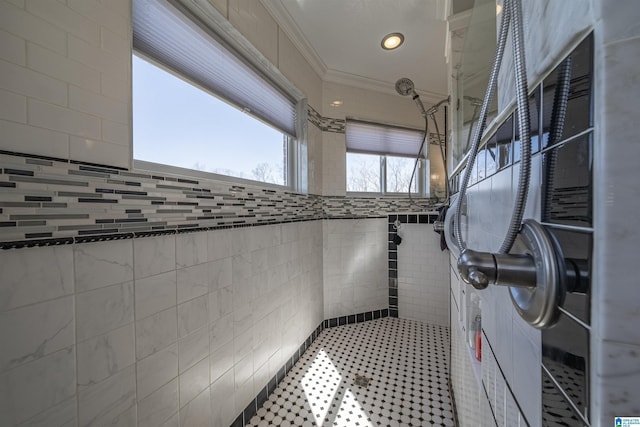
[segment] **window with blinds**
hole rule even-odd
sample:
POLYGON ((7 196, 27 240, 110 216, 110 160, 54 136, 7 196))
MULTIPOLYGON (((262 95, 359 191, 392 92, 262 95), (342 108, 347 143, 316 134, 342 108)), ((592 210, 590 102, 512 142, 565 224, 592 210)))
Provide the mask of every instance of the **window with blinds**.
POLYGON ((134 159, 198 170, 288 186, 290 142, 297 137, 297 101, 265 73, 255 67, 230 46, 208 26, 179 4, 165 0, 133 0, 133 97, 134 159))
POLYGON ((346 190, 350 192, 385 193, 407 193, 424 194, 425 190, 426 163, 425 149, 423 145, 424 132, 419 130, 396 126, 348 119, 346 123, 346 146, 347 150, 346 159, 346 190))

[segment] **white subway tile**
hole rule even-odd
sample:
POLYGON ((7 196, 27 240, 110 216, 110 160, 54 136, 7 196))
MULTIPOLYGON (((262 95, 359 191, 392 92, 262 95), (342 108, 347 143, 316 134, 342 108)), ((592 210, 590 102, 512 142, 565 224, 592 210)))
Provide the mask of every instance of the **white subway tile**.
MULTIPOLYGON (((117 123, 126 124, 130 122, 129 107, 128 103, 120 101, 95 93, 83 89, 76 86, 69 85, 69 106, 71 109, 86 113, 113 121, 117 123)), ((101 137, 98 134, 97 138, 101 137)))
POLYGON ((51 104, 29 99, 28 106, 28 118, 29 124, 36 126, 84 137, 98 139, 101 133, 100 126, 100 121, 97 117, 51 104))
POLYGON ((130 57, 131 53, 131 42, 128 37, 128 32, 119 34, 103 26, 100 29, 100 45, 103 50, 109 53, 119 57, 126 55, 130 57))
POLYGON ((168 420, 178 412, 178 380, 176 378, 163 386, 145 398, 139 399, 138 408, 138 427, 154 427, 162 425, 162 423, 168 420))
POLYGON ((0 310, 6 310, 70 294, 73 292, 73 259, 71 246, 34 248, 27 250, 11 250, 3 251, 0 261, 0 310))
POLYGON ((136 322, 136 355, 139 360, 158 351, 176 342, 178 337, 177 334, 177 313, 176 308, 171 308, 136 322))
POLYGON ((233 323, 233 314, 229 314, 211 323, 210 336, 210 340, 211 352, 213 352, 222 347, 222 345, 233 341, 234 336, 233 323))
POLYGON ((6 2, 0 3, 0 27, 9 32, 15 35, 61 53, 66 54, 66 35, 65 31, 45 21, 34 15, 16 7, 6 2))
POLYGON ((125 240, 105 242, 90 243, 74 245, 73 250, 74 254, 75 282, 77 291, 82 291, 94 289, 105 286, 127 282, 133 280, 133 240, 125 240))
POLYGON ((89 42, 95 46, 99 46, 99 28, 97 24, 86 19, 62 3, 55 1, 27 0, 26 5, 27 11, 53 24, 60 29, 83 39, 89 42))
POLYGON ((209 263, 209 269, 210 291, 218 290, 219 289, 230 286, 232 283, 232 258, 229 257, 210 262, 209 263))
POLYGON ((0 89, 0 119, 4 119, 15 122, 26 123, 27 119, 27 105, 25 96, 20 95, 0 89))
POLYGON ((77 345, 77 381, 79 385, 84 386, 101 381, 129 366, 135 362, 134 329, 133 323, 112 331, 106 334, 82 342, 77 345))
POLYGON ((39 413, 60 403, 73 396, 76 390, 74 354, 74 347, 69 347, 9 371, 0 376, 0 425, 15 425, 32 417, 39 413))
POLYGON ((229 341, 221 345, 216 350, 212 350, 210 354, 210 377, 212 384, 233 367, 234 361, 233 342, 229 341))
POLYGON ((75 340, 75 330, 73 320, 73 300, 71 296, 25 307, 0 314, 0 342, 2 342, 3 350, 0 354, 0 372, 7 370, 42 357, 46 355, 72 345, 75 340))
POLYGON ((136 395, 135 366, 133 365, 99 383, 86 387, 80 387, 78 393, 79 424, 85 426, 117 425, 115 421, 119 420, 120 416, 135 405, 136 395))
POLYGON ((235 394, 229 392, 234 389, 234 374, 233 369, 231 369, 211 384, 211 403, 212 425, 216 427, 228 427, 234 420, 238 414, 235 410, 235 394))
POLYGON ((123 14, 125 11, 121 1, 109 2, 103 3, 97 0, 68 0, 68 5, 79 13, 90 19, 98 22, 102 25, 107 27, 119 34, 125 35, 129 33, 130 18, 129 14, 123 14))
POLYGON ((142 399, 151 394, 170 381, 174 379, 178 376, 178 348, 175 343, 166 348, 157 352, 146 358, 138 361, 136 374, 137 382, 137 393, 138 399, 142 399))
POLYGON ((69 143, 69 159, 81 161, 125 168, 130 168, 131 159, 131 147, 102 142, 96 140, 71 136, 69 143))
POLYGON ((110 121, 103 118, 101 121, 102 125, 102 139, 107 142, 125 147, 130 150, 132 140, 130 126, 130 124, 123 124, 110 121))
POLYGON ((2 30, 0 30, 0 58, 21 66, 26 66, 26 42, 24 39, 2 30))
POLYGON ((42 100, 48 102, 60 105, 67 105, 67 86, 65 82, 51 78, 45 75, 17 65, 4 61, 0 61, 0 74, 3 78, 0 81, 0 87, 15 93, 42 100))
POLYGON ((100 72, 68 58, 64 55, 41 47, 32 43, 27 43, 27 62, 29 69, 33 70, 63 82, 67 82, 89 90, 99 91, 100 87, 100 72))
POLYGON ((130 58, 116 57, 70 34, 68 37, 69 58, 80 62, 87 66, 95 69, 103 73, 119 76, 127 76, 130 72, 130 58))
POLYGON ((134 316, 133 284, 130 282, 98 289, 76 295, 76 318, 77 322, 76 327, 78 340, 84 340, 107 332, 133 322, 134 316))
POLYGON ((176 305, 176 271, 169 272, 136 280, 135 283, 135 297, 136 311, 135 310, 136 321, 151 315, 159 312, 176 305))

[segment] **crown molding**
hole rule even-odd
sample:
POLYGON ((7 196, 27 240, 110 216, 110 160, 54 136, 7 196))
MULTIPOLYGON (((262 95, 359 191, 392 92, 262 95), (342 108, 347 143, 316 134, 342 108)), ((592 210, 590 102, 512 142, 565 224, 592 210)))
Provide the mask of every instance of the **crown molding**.
MULTIPOLYGON (((368 90, 384 93, 392 95, 397 95, 395 88, 395 83, 391 83, 377 80, 336 70, 328 69, 325 75, 324 81, 358 88, 368 90)), ((416 93, 420 95, 423 101, 431 104, 435 104, 448 96, 447 94, 421 90, 416 89, 416 93)))
POLYGON ((273 17, 282 31, 283 31, 321 79, 323 80, 328 68, 322 59, 308 41, 299 27, 280 0, 273 0, 269 1, 261 0, 262 4, 273 17))

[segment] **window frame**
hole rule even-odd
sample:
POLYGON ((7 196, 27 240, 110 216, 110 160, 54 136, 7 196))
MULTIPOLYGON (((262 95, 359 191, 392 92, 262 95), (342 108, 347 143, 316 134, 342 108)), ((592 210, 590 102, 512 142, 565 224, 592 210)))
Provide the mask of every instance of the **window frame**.
MULTIPOLYGON (((259 73, 263 78, 277 89, 284 92, 295 102, 296 116, 295 124, 296 130, 296 138, 255 116, 251 118, 276 129, 286 138, 285 169, 286 173, 284 185, 237 177, 138 159, 133 157, 133 138, 131 148, 132 169, 135 171, 152 172, 234 183, 289 190, 304 193, 308 191, 307 175, 307 98, 295 85, 284 76, 276 66, 270 63, 268 59, 237 30, 229 24, 228 20, 211 5, 207 3, 183 2, 179 0, 167 0, 179 13, 183 13, 190 19, 197 20, 196 25, 204 25, 214 38, 221 42, 230 53, 259 73)), ((136 56, 183 80, 209 95, 229 104, 231 108, 237 108, 234 103, 194 82, 187 76, 161 63, 145 53, 132 47, 131 55, 136 56)))
MULTIPOLYGON (((387 180, 387 171, 388 157, 411 159, 413 164, 415 164, 416 156, 400 155, 392 153, 368 152, 365 150, 350 150, 347 146, 345 156, 345 190, 348 195, 363 197, 387 196, 392 197, 407 196, 410 191, 396 192, 387 191, 388 178, 387 180), (349 154, 362 154, 378 156, 380 165, 380 191, 347 191, 347 184, 349 171, 347 167, 346 156, 349 154)), ((422 148, 422 154, 418 160, 418 164, 414 179, 417 183, 417 191, 409 193, 414 197, 422 197, 426 198, 430 197, 429 185, 427 185, 427 177, 430 176, 429 167, 429 147, 426 142, 422 148)), ((350 121, 369 124, 382 127, 389 129, 395 129, 409 130, 424 133, 424 129, 419 129, 376 121, 347 118, 346 123, 347 127, 350 121)))

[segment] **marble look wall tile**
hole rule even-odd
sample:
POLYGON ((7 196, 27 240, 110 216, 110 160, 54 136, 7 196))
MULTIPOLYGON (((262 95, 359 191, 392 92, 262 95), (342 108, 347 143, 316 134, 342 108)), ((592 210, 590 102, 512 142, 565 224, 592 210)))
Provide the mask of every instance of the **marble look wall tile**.
POLYGON ((176 266, 179 268, 187 267, 203 263, 208 261, 208 246, 207 231, 202 231, 200 232, 196 232, 180 234, 176 235, 176 266))
POLYGON ((235 230, 211 230, 207 232, 207 238, 208 257, 209 261, 213 261, 229 257, 233 255, 232 250, 232 241, 235 236, 235 230), (234 237, 231 236, 233 232, 234 237))
POLYGON ((229 393, 230 390, 234 390, 234 371, 231 369, 212 383, 210 389, 211 399, 210 403, 211 409, 211 419, 213 427, 228 427, 233 421, 238 414, 235 411, 235 397, 233 393, 229 393))
POLYGON ((180 407, 183 407, 201 393, 204 389, 209 387, 210 383, 210 373, 209 358, 206 357, 189 369, 181 374, 179 378, 180 396, 180 407))
POLYGON ((221 347, 222 345, 233 341, 234 336, 233 321, 233 314, 229 314, 211 323, 210 334, 210 340, 211 352, 213 352, 221 347))
POLYGON ((160 426, 162 427, 180 427, 180 417, 179 413, 176 413, 175 415, 170 418, 165 422, 160 426))
POLYGON ((233 342, 229 341, 210 353, 210 378, 212 383, 219 379, 219 378, 233 367, 234 359, 233 342))
POLYGON ((45 410, 63 402, 73 396, 76 390, 74 347, 68 347, 0 375, 0 425, 12 426, 28 419, 45 410))
POLYGON ((0 311, 6 310, 51 299, 70 294, 74 291, 73 272, 73 258, 72 247, 68 245, 60 246, 37 248, 26 250, 4 250, 0 259, 0 311))
POLYGON ((177 285, 177 278, 176 271, 170 271, 168 272, 135 280, 135 314, 136 320, 142 319, 146 317, 176 305, 177 285))
POLYGON ((78 385, 85 386, 96 383, 109 377, 110 376, 131 365, 135 362, 134 329, 134 324, 131 323, 121 328, 116 329, 103 335, 82 342, 77 345, 77 379, 78 385))
POLYGON ((528 334, 521 325, 514 322, 513 329, 514 338, 513 353, 513 360, 515 365, 513 381, 510 383, 514 394, 524 414, 529 422, 533 425, 542 425, 541 412, 542 402, 540 390, 542 390, 542 381, 540 373, 540 367, 542 362, 540 349, 541 345, 539 337, 537 341, 533 342, 529 339, 528 334))
POLYGON ((89 243, 73 246, 75 277, 76 291, 85 291, 109 285, 123 283, 133 280, 133 239, 104 242, 89 243))
POLYGON ((599 16, 601 24, 600 28, 602 32, 602 40, 604 44, 614 43, 615 42, 640 36, 640 12, 636 4, 629 2, 620 1, 613 4, 606 1, 600 1, 595 3, 597 9, 595 13, 599 16))
POLYGON ((177 344, 174 344, 144 359, 140 360, 137 364, 137 388, 138 398, 141 399, 147 396, 169 381, 177 377, 178 373, 178 349, 177 344))
POLYGON ((209 291, 209 266, 206 264, 200 264, 178 270, 177 273, 177 292, 178 304, 180 304, 191 299, 207 294, 209 291))
POLYGON ((210 388, 208 387, 184 407, 180 409, 180 427, 199 427, 205 425, 209 425, 211 414, 211 403, 210 388))
POLYGON ((189 335, 179 340, 178 344, 179 364, 179 373, 181 374, 185 371, 204 358, 209 355, 210 347, 209 338, 210 334, 209 325, 207 324, 189 335))
POLYGON ((176 342, 178 337, 177 330, 177 311, 175 307, 163 311, 136 322, 136 355, 139 360, 156 352, 176 342))
POLYGON ((209 310, 208 303, 209 299, 207 295, 203 295, 203 296, 196 298, 179 305, 177 309, 178 321, 178 337, 184 337, 205 325, 208 324, 209 318, 209 310))
POLYGON ((139 400, 138 407, 138 427, 154 427, 162 425, 178 412, 178 380, 176 378, 163 386, 148 396, 139 400))
POLYGON ((175 235, 163 235, 153 237, 134 239, 134 273, 136 279, 146 277, 176 269, 176 252, 175 235))
POLYGON ((603 340, 596 344, 596 375, 592 382, 592 402, 595 407, 592 412, 600 417, 592 420, 592 425, 607 425, 614 417, 640 413, 640 402, 637 396, 637 386, 640 379, 640 345, 633 345, 603 340))
POLYGON ((72 397, 40 413, 23 424, 21 425, 32 427, 73 427, 77 426, 77 396, 72 397))
POLYGON ((132 407, 135 403, 136 395, 135 366, 132 365, 116 374, 101 382, 87 387, 80 387, 78 391, 79 424, 83 426, 98 426, 115 424, 119 420, 119 416, 132 407))
POLYGON ((0 340, 3 349, 0 353, 0 372, 19 366, 74 344, 75 338, 75 328, 73 316, 73 297, 65 297, 59 299, 17 309, 0 314, 0 340))
POLYGON ((210 321, 215 321, 224 316, 233 312, 233 286, 229 286, 210 292, 209 295, 209 307, 210 321))
POLYGON ((212 291, 232 285, 232 258, 230 257, 225 258, 208 263, 209 267, 209 271, 210 291, 212 291))
POLYGON ((599 302, 593 306, 593 325, 598 324, 603 339, 636 345, 640 343, 640 312, 637 308, 637 287, 632 277, 637 259, 636 250, 640 235, 635 215, 629 214, 636 209, 640 191, 637 181, 640 145, 628 142, 637 140, 638 113, 636 108, 629 108, 629 100, 640 97, 640 86, 637 79, 637 64, 635 60, 640 54, 640 37, 606 46, 600 53, 604 62, 600 73, 607 76, 602 80, 604 99, 597 103, 595 116, 601 118, 600 134, 596 135, 594 175, 601 178, 594 180, 594 217, 597 221, 594 230, 594 259, 598 261, 594 267, 594 300, 599 302))
POLYGON ((104 333, 130 323, 134 320, 133 287, 132 282, 119 285, 115 285, 99 289, 76 295, 76 316, 77 322, 76 326, 77 334, 77 339, 81 341, 104 333))

